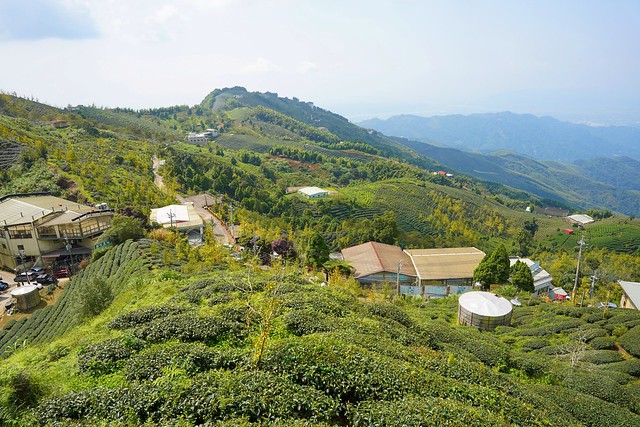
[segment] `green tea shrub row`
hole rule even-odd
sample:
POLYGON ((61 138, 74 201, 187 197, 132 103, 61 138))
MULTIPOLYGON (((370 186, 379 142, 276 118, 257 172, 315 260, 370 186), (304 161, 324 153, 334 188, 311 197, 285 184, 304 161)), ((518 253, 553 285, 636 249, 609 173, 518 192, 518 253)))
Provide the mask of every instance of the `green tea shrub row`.
POLYGON ((619 338, 619 343, 625 350, 631 354, 636 357, 640 357, 640 325, 632 328, 619 338))
POLYGON ((453 400, 439 398, 416 396, 409 396, 397 401, 364 401, 349 409, 348 416, 349 424, 355 427, 362 426, 380 426, 425 427, 429 426, 438 427, 464 427, 468 426, 483 427, 488 425, 495 426, 505 426, 511 424, 499 414, 494 414, 481 407, 476 407, 453 400))
POLYGON ((246 336, 246 325, 240 322, 219 317, 210 316, 206 317, 199 316, 195 313, 187 312, 153 320, 135 329, 134 334, 139 338, 152 342, 160 342, 175 339, 186 342, 200 341, 212 344, 220 341, 226 338, 238 338, 246 336))
POLYGON ((150 347, 131 357, 127 360, 124 369, 126 378, 130 380, 154 380, 162 376, 167 368, 176 367, 183 370, 190 375, 212 369, 234 369, 239 366, 243 366, 247 364, 246 352, 235 350, 219 350, 210 348, 200 343, 191 344, 175 343, 150 347))
POLYGON ((167 425, 180 421, 195 425, 227 419, 244 418, 251 422, 266 422, 270 420, 295 419, 318 421, 334 419, 337 412, 337 403, 317 390, 292 383, 283 378, 259 372, 211 372, 196 377, 186 388, 175 386, 170 382, 141 383, 115 389, 97 388, 52 397, 40 404, 33 413, 41 425, 51 425, 58 421, 74 421, 80 423, 125 423, 129 425, 140 425, 145 423, 167 425))
POLYGON ((407 327, 412 325, 412 321, 405 311, 397 306, 387 302, 373 302, 366 305, 366 308, 369 314, 393 320, 407 327))
POLYGON ((613 363, 602 366, 608 370, 613 370, 625 373, 635 377, 640 378, 640 360, 635 358, 613 363))
POLYGON ((615 340, 608 336, 600 336, 602 337, 597 337, 591 340, 588 344, 595 350, 605 350, 612 349, 615 345, 615 340))
POLYGON ((559 386, 553 386, 541 384, 533 384, 529 386, 541 395, 556 396, 562 396, 553 401, 570 415, 586 425, 594 427, 634 427, 640 425, 640 417, 625 408, 589 395, 585 394, 559 386))
POLYGON ((160 305, 135 310, 124 314, 116 318, 109 323, 108 327, 112 329, 121 330, 135 327, 152 321, 156 319, 160 319, 164 318, 185 312, 186 308, 172 306, 160 305))
POLYGON ((78 366, 81 372, 89 372, 94 375, 102 375, 112 373, 122 366, 124 360, 129 358, 144 347, 144 342, 138 339, 131 337, 119 337, 88 345, 81 350, 78 355, 78 366))

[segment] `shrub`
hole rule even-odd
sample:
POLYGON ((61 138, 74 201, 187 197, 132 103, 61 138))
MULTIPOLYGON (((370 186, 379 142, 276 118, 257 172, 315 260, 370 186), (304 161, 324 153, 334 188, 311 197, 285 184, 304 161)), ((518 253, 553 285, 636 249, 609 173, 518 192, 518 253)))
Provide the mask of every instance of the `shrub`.
POLYGON ((614 347, 615 343, 614 339, 608 336, 603 336, 601 337, 597 337, 591 340, 589 344, 595 350, 606 350, 611 349, 614 347))
POLYGON ((636 357, 640 357, 640 325, 634 327, 621 336, 619 340, 619 344, 629 353, 636 357))
POLYGON ((175 425, 180 422, 190 425, 201 425, 227 419, 245 419, 249 422, 264 422, 271 420, 294 418, 316 421, 331 420, 337 412, 336 402, 319 391, 292 383, 280 377, 261 372, 241 372, 214 372, 197 375, 188 386, 182 387, 161 383, 140 383, 117 389, 97 388, 52 397, 41 403, 34 413, 40 425, 55 425, 62 421, 71 425, 96 423, 101 425, 118 423, 128 425, 175 425))
POLYGON ((549 346, 549 340, 545 339, 539 339, 533 338, 535 339, 529 339, 523 342, 522 344, 523 350, 528 351, 532 350, 536 350, 544 347, 549 346))
POLYGON ((138 339, 131 337, 122 337, 104 341, 89 345, 81 349, 78 355, 78 365, 81 372, 88 372, 94 375, 103 375, 111 373, 120 368, 123 364, 123 360, 128 358, 144 347, 144 342, 138 339))
POLYGON ((541 395, 556 396, 562 396, 562 398, 554 399, 554 403, 558 405, 570 415, 574 417, 586 425, 594 427, 600 427, 621 426, 630 427, 640 425, 640 417, 626 409, 595 397, 591 396, 556 385, 552 386, 540 384, 533 384, 529 386, 541 395))
POLYGON ((635 377, 640 377, 640 360, 635 358, 631 359, 625 360, 624 361, 611 363, 603 366, 606 370, 613 370, 631 375, 635 377))
POLYGON ((489 425, 508 425, 507 421, 498 414, 494 414, 482 408, 475 407, 453 400, 429 397, 409 396, 397 401, 390 401, 386 402, 374 401, 362 402, 350 408, 348 413, 349 425, 358 426, 406 426, 411 427, 434 426, 472 426, 483 427, 489 425))
POLYGON ((592 371, 568 370, 561 380, 561 384, 566 387, 598 398, 612 403, 635 412, 640 409, 640 396, 635 395, 627 388, 619 383, 608 375, 606 371, 602 370, 592 371))
POLYGON ((120 330, 135 327, 151 321, 157 319, 165 318, 174 315, 185 312, 187 310, 181 307, 167 306, 155 306, 151 307, 135 310, 120 316, 110 322, 108 326, 112 329, 120 330))
POLYGON ((622 356, 617 351, 609 350, 592 350, 590 351, 586 351, 583 357, 583 361, 596 364, 603 364, 617 362, 624 360, 622 356))
POLYGON ((405 311, 395 305, 385 302, 373 302, 366 305, 366 309, 370 314, 393 320, 405 326, 411 326, 412 324, 410 317, 406 313, 405 311))
POLYGON ((234 369, 247 363, 245 352, 228 350, 217 350, 209 348, 200 343, 192 344, 176 343, 172 344, 165 344, 148 348, 126 360, 125 371, 128 380, 154 380, 162 376, 166 369, 175 366, 180 368, 190 375, 212 369, 234 369))
POLYGON ((218 342, 226 338, 240 338, 246 336, 246 325, 238 321, 216 316, 212 316, 202 317, 194 313, 187 312, 153 320, 135 329, 134 334, 138 337, 146 340, 150 342, 158 342, 176 339, 186 342, 201 341, 208 343, 213 343, 218 342))
POLYGON ((293 310, 288 312, 283 315, 283 322, 288 331, 295 335, 299 336, 306 335, 318 332, 324 332, 334 330, 332 319, 321 313, 308 309, 309 310, 293 310))
POLYGON ((110 285, 103 277, 96 277, 91 280, 87 281, 80 290, 79 297, 79 312, 82 317, 90 317, 98 315, 110 305, 114 296, 110 285))

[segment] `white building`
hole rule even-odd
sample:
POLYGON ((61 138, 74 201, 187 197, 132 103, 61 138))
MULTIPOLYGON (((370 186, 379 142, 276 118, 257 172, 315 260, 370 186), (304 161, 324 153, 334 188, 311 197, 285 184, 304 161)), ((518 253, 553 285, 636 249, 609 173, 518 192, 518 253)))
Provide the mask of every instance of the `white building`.
POLYGON ((623 294, 621 299, 620 306, 622 308, 640 309, 640 282, 632 282, 619 280, 618 282, 623 290, 623 294))
POLYGON ((166 228, 174 227, 180 232, 186 235, 190 244, 195 245, 201 244, 203 240, 204 226, 204 222, 195 209, 192 203, 177 205, 169 205, 164 207, 151 210, 150 221, 157 223, 166 228))
POLYGON ((213 129, 207 129, 202 133, 196 133, 192 132, 187 135, 186 139, 188 143, 199 144, 205 144, 210 141, 214 139, 218 134, 217 130, 213 129))
POLYGON ((300 192, 304 196, 309 199, 314 199, 323 198, 328 196, 328 191, 317 187, 304 187, 298 190, 299 194, 300 192))
POLYGON ((595 222, 595 220, 591 217, 587 215, 583 214, 574 214, 576 215, 571 215, 566 217, 569 222, 584 225, 595 222))
POLYGON ((534 295, 538 296, 546 294, 553 288, 552 282, 553 278, 549 273, 540 266, 540 262, 535 262, 527 258, 509 257, 510 265, 513 266, 518 261, 524 262, 530 269, 534 280, 534 295))

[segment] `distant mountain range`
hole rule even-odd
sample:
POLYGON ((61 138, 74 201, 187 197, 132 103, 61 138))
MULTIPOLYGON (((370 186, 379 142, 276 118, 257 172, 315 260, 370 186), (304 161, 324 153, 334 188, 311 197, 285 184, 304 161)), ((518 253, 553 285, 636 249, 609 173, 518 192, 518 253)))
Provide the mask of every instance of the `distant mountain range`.
POLYGON ((640 161, 622 155, 611 158, 598 158, 577 161, 573 164, 544 160, 538 160, 510 151, 499 151, 489 154, 471 153, 452 148, 442 147, 402 138, 394 138, 400 143, 435 161, 448 166, 453 172, 466 174, 483 180, 496 182, 529 192, 543 198, 570 203, 579 206, 606 206, 612 210, 635 216, 640 215, 640 161))
POLYGON ((640 128, 619 126, 592 126, 563 122, 550 117, 541 117, 504 112, 502 113, 423 117, 412 115, 397 115, 386 120, 372 119, 358 123, 363 127, 373 129, 386 135, 401 137, 440 146, 455 148, 465 151, 486 154, 501 150, 509 150, 535 159, 568 162, 604 157, 625 156, 640 161, 640 128))

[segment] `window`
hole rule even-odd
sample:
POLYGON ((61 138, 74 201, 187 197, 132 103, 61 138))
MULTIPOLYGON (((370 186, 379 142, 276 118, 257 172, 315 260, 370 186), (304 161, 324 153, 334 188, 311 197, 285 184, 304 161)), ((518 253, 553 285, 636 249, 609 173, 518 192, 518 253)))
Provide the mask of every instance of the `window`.
POLYGON ((24 245, 17 245, 17 247, 19 251, 23 251, 25 250, 24 245))
POLYGON ((9 237, 12 239, 32 238, 32 229, 30 225, 27 224, 23 225, 19 225, 8 228, 9 237))

